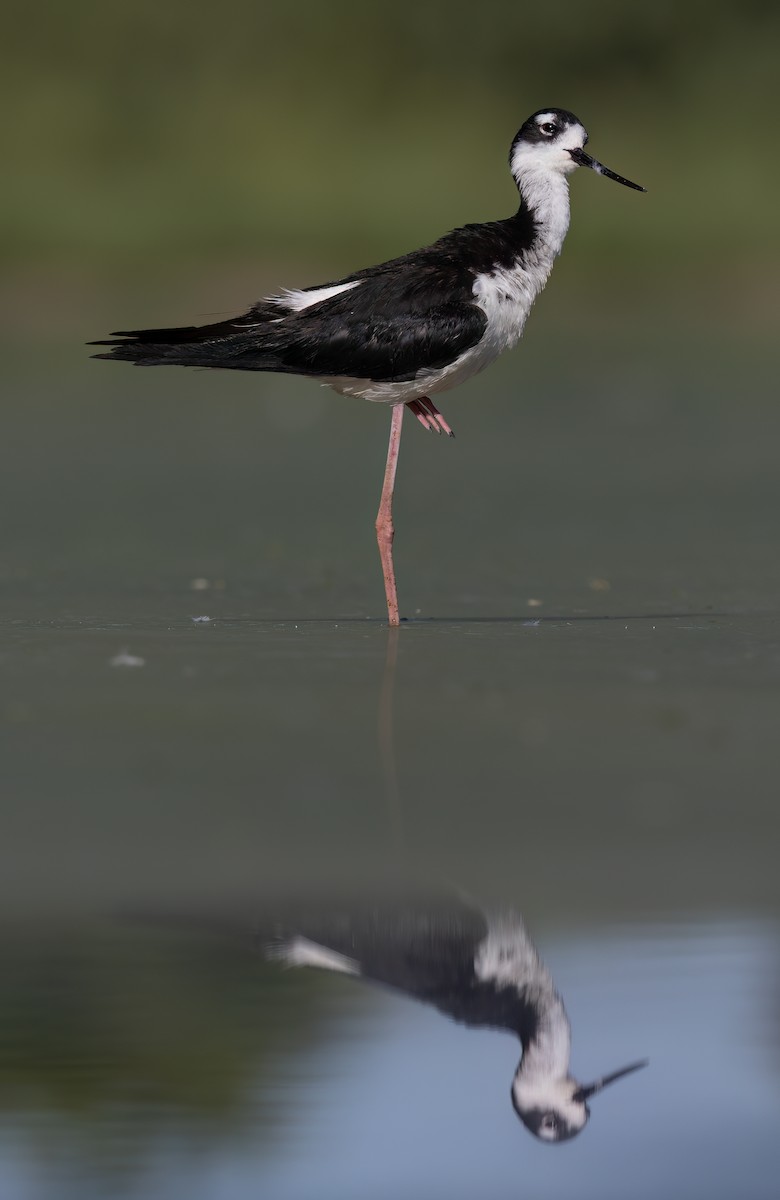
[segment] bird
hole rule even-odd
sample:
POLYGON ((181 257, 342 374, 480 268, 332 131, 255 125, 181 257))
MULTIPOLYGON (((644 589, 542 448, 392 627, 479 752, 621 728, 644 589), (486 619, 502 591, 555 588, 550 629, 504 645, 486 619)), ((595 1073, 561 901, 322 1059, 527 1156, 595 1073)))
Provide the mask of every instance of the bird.
POLYGON ((638 192, 646 189, 613 172, 584 151, 589 137, 581 121, 571 111, 552 107, 538 110, 525 121, 510 144, 509 167, 520 198, 518 210, 508 218, 463 226, 448 233, 430 245, 325 284, 287 289, 262 299, 240 316, 208 325, 124 331, 89 344, 112 348, 93 357, 127 361, 139 366, 172 365, 284 373, 315 378, 341 394, 390 406, 392 416, 381 498, 375 524, 390 627, 401 623, 392 550, 394 537, 392 506, 404 409, 408 408, 426 430, 453 437, 453 431, 431 397, 466 381, 519 341, 533 302, 546 283, 567 234, 570 216, 568 176, 581 165, 638 192))
POLYGON ((581 1133, 589 1118, 588 1100, 612 1083, 648 1064, 640 1060, 583 1085, 570 1075, 571 1028, 564 1004, 528 933, 521 915, 513 908, 484 909, 469 899, 425 898, 382 900, 328 910, 327 906, 279 923, 271 936, 258 932, 267 959, 287 967, 312 967, 338 972, 392 988, 432 1006, 462 1025, 508 1031, 520 1039, 523 1051, 511 1085, 511 1102, 524 1127, 543 1143, 562 1143, 581 1133))

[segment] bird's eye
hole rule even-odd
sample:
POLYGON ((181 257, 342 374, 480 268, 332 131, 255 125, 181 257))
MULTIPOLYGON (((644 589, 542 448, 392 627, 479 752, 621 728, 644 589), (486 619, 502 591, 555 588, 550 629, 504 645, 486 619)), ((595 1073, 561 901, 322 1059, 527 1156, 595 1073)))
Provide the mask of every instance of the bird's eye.
POLYGON ((550 136, 556 132, 557 128, 555 124, 551 122, 546 122, 541 125, 540 129, 545 135, 550 136))

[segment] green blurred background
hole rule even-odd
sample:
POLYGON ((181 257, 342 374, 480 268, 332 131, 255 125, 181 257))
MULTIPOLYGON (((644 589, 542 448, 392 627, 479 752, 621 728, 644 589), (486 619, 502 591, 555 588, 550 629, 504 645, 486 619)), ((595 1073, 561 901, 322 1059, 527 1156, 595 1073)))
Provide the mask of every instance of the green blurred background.
POLYGON ((780 15, 767 0, 664 0, 630 6, 618 0, 560 0, 554 5, 486 0, 482 3, 251 2, 138 1, 130 6, 87 0, 29 5, 13 0, 6 8, 0 59, 3 183, 0 195, 0 246, 12 314, 53 322, 86 288, 174 287, 184 270, 245 275, 247 289, 234 292, 235 305, 286 278, 301 283, 403 251, 465 221, 491 218, 512 211, 515 196, 504 164, 510 139, 526 115, 545 103, 571 108, 586 122, 597 157, 648 187, 650 196, 639 204, 605 202, 604 183, 576 181, 574 232, 565 255, 593 283, 625 274, 643 294, 653 285, 679 297, 681 289, 729 319, 760 320, 772 274, 767 259, 777 248, 774 186, 778 180, 773 124, 780 15), (45 297, 14 289, 32 272, 48 285, 45 297))

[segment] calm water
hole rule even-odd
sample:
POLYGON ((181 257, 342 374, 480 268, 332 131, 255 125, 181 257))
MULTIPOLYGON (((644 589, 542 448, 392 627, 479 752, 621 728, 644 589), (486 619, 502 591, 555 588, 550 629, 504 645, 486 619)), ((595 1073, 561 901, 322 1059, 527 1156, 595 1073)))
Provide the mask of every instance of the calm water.
POLYGON ((406 998, 369 989, 351 980, 275 970, 232 947, 191 938, 57 939, 6 949, 2 1009, 7 1044, 9 1018, 16 1038, 3 1067, 3 1193, 12 1196, 248 1197, 377 1196, 561 1195, 767 1197, 776 1195, 778 1096, 777 931, 768 922, 678 919, 667 924, 586 922, 547 930, 543 946, 574 1023, 574 1070, 590 1077, 642 1053, 650 1056, 650 1068, 592 1101, 592 1120, 577 1140, 556 1148, 533 1141, 512 1112, 508 1090, 518 1057, 518 1045, 505 1034, 462 1029, 406 998))
POLYGON ((771 400, 769 347, 660 332, 668 353, 659 367, 656 340, 627 328, 604 365, 606 330, 595 326, 558 342, 539 336, 513 358, 442 406, 458 437, 436 440, 407 423, 398 482, 396 563, 405 624, 395 639, 382 624, 382 587, 371 533, 387 435, 384 415, 289 381, 124 370, 54 349, 7 366, 13 403, 0 449, 3 793, 0 888, 6 919, 0 992, 0 1191, 20 1200, 126 1196, 143 1200, 419 1196, 768 1197, 776 1194, 780 1108, 779 627, 780 411, 771 400), (538 1146, 518 1124, 508 1097, 518 1049, 506 1035, 461 1029, 410 1000, 319 973, 280 971, 226 933, 133 926, 111 915, 184 908, 202 916, 235 899, 362 883, 397 873, 519 905, 566 1001, 574 1029, 573 1067, 584 1079, 646 1055, 651 1067, 593 1103, 591 1126, 566 1147, 538 1146))

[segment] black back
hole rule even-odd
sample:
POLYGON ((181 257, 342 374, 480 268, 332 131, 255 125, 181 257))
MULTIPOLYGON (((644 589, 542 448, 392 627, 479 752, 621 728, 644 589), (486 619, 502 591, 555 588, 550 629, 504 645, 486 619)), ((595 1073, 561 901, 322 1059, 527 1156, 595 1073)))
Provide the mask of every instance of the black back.
POLYGON ((473 302, 474 277, 521 262, 536 233, 532 213, 522 205, 515 216, 501 221, 469 225, 443 236, 435 244, 316 288, 359 281, 359 285, 297 313, 286 313, 284 305, 263 300, 237 318, 207 326, 118 332, 113 339, 94 344, 113 346, 108 354, 95 356, 122 359, 141 365, 173 364, 279 372, 322 377, 343 376, 384 382, 412 380, 421 370, 442 368, 480 341, 486 326, 485 312, 473 302))
POLYGON ((433 899, 423 901, 381 902, 299 915, 280 926, 279 935, 283 940, 298 935, 356 961, 362 977, 393 988, 432 1006, 458 1022, 473 1027, 487 1027, 512 1031, 524 1044, 533 1037, 538 1013, 516 987, 500 987, 478 979, 474 970, 475 954, 489 931, 485 914, 461 901, 433 899))

